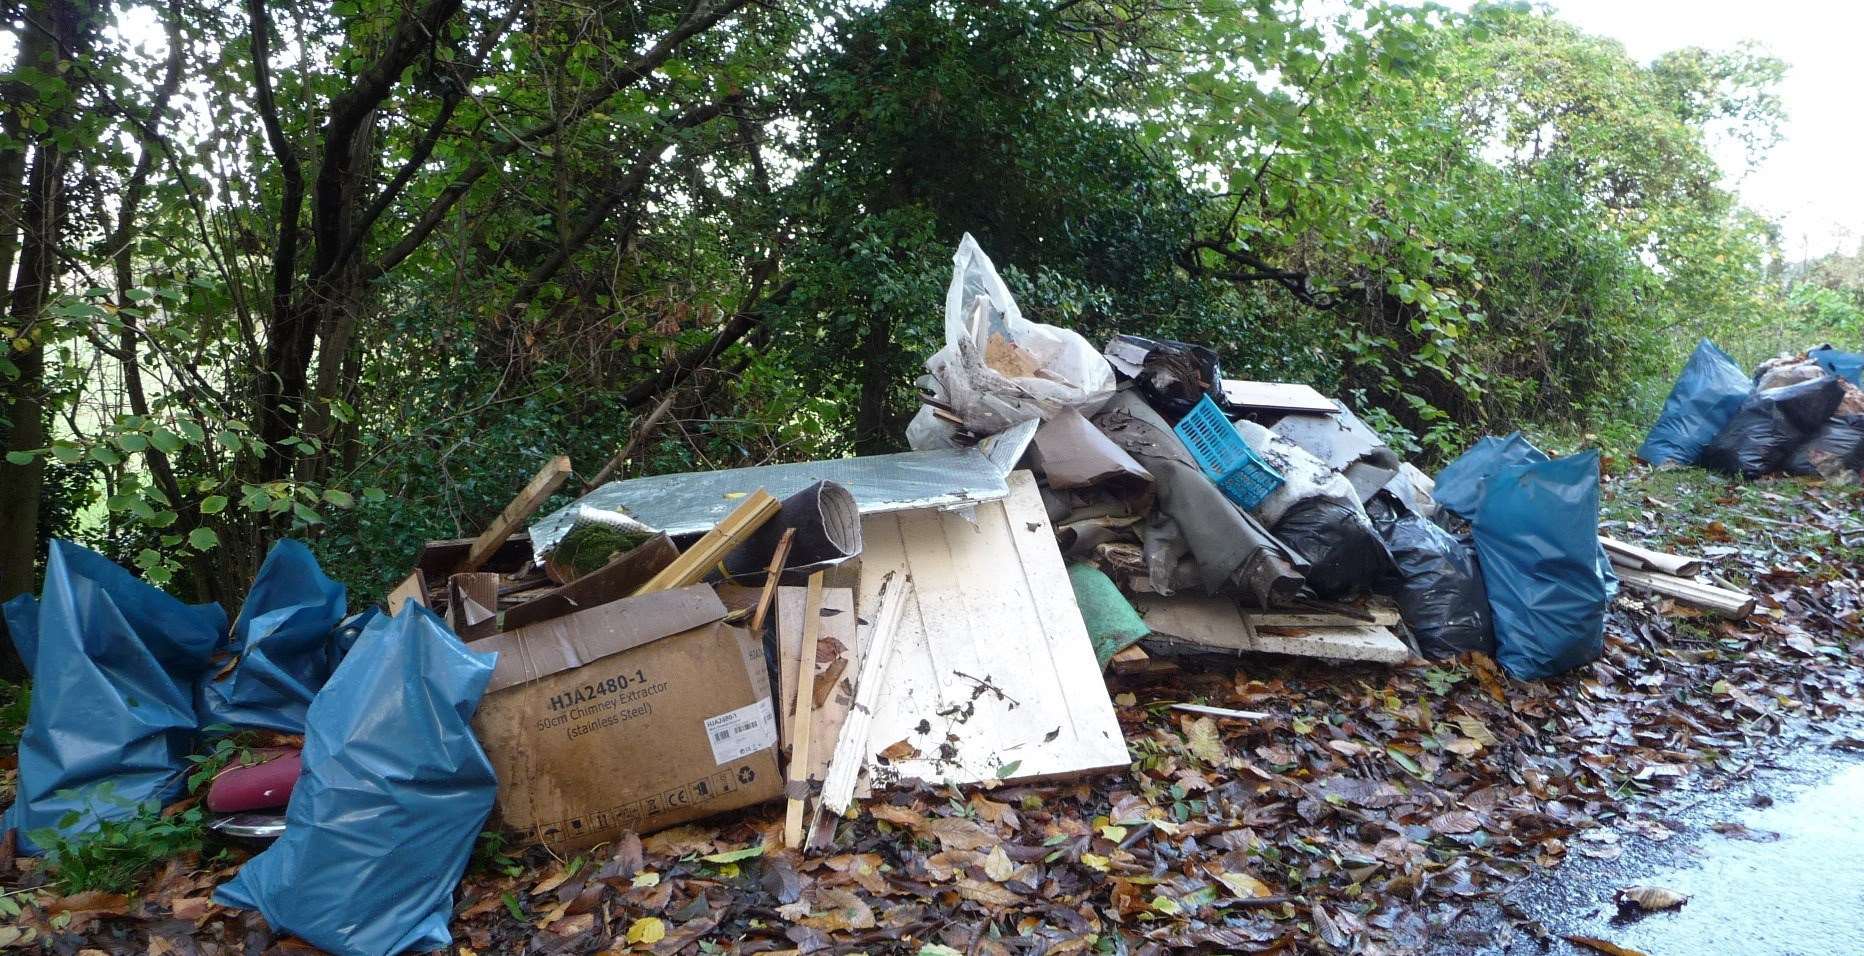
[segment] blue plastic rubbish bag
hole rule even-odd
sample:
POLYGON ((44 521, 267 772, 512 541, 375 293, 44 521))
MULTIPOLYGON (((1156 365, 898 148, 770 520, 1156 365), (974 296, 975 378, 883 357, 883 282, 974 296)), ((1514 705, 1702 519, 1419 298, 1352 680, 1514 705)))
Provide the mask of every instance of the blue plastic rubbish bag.
POLYGON ((1811 359, 1826 372, 1849 381, 1853 385, 1864 386, 1864 355, 1840 351, 1830 346, 1825 346, 1811 350, 1808 354, 1811 359))
POLYGON ((346 588, 325 576, 308 548, 295 540, 278 541, 262 564, 233 627, 231 650, 240 655, 239 664, 226 676, 202 683, 199 702, 200 724, 269 729, 287 733, 303 733, 306 708, 343 657, 338 632, 347 607, 346 588))
POLYGON ((224 906, 258 909, 275 931, 293 934, 338 956, 379 956, 447 948, 453 893, 495 798, 497 778, 469 724, 491 674, 496 655, 470 652, 432 612, 410 602, 398 616, 376 615, 309 707, 302 776, 290 798, 285 836, 247 863, 213 898, 224 906))
POLYGON ((1636 454, 1638 458, 1654 465, 1670 462, 1693 464, 1704 449, 1728 423, 1753 389, 1753 382, 1735 361, 1706 338, 1701 340, 1680 374, 1659 415, 1636 454))
POLYGON ((100 819, 127 819, 145 801, 164 803, 181 795, 197 726, 193 689, 227 630, 226 612, 212 604, 190 606, 144 582, 101 555, 67 542, 51 542, 42 596, 36 601, 26 595, 7 603, 9 628, 34 680, 27 722, 18 747, 18 794, 2 825, 18 829, 19 849, 33 854, 42 850, 31 834, 56 825, 70 811, 80 816, 67 834, 94 829, 100 819))
POLYGON ((1548 457, 1517 431, 1503 438, 1485 436, 1442 470, 1436 478, 1432 496, 1443 507, 1466 520, 1473 521, 1479 510, 1488 479, 1505 467, 1527 461, 1546 461, 1548 457))
POLYGON ((1617 584, 1607 562, 1602 562, 1598 532, 1599 480, 1597 451, 1589 451, 1560 459, 1518 462, 1504 466, 1489 478, 1479 511, 1472 523, 1479 564, 1492 609, 1499 664, 1517 679, 1534 680, 1559 674, 1597 658, 1602 653, 1605 616, 1617 584))

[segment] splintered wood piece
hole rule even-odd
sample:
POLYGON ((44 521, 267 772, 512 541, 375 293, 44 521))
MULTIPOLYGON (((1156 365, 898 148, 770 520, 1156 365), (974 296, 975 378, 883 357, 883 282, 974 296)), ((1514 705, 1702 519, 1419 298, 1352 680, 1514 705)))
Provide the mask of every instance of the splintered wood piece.
POLYGON ((818 571, 810 576, 806 598, 801 642, 793 685, 797 689, 790 725, 793 729, 786 798, 785 841, 787 846, 801 849, 803 840, 803 814, 809 793, 808 787, 813 717, 813 693, 802 693, 800 688, 813 686, 816 651, 822 627, 822 615, 824 574, 818 571))
POLYGON ((731 551, 743 543, 780 510, 780 502, 761 488, 748 495, 737 508, 670 565, 634 593, 638 595, 698 584, 731 551))
POLYGON ((845 815, 851 803, 860 772, 865 764, 873 714, 885 686, 897 635, 912 582, 904 573, 895 571, 883 575, 877 589, 877 607, 869 611, 873 616, 867 627, 867 638, 861 646, 862 664, 856 686, 855 701, 842 728, 826 773, 821 806, 838 815, 845 815))
POLYGON ((1411 659, 1409 647, 1386 627, 1373 625, 1313 627, 1259 627, 1228 598, 1186 594, 1163 597, 1155 595, 1137 595, 1133 604, 1156 637, 1170 642, 1231 651, 1269 653, 1396 664, 1411 659))
POLYGON ((1666 574, 1619 566, 1615 571, 1620 581, 1633 587, 1663 595, 1688 604, 1706 609, 1731 619, 1743 619, 1753 613, 1758 602, 1751 595, 1666 574))
POLYGON ((1601 535, 1600 540, 1614 565, 1658 572, 1679 577, 1693 577, 1701 572, 1704 562, 1698 558, 1662 552, 1601 535))
POLYGON ((422 570, 416 569, 390 592, 386 600, 386 607, 391 616, 398 614, 404 604, 411 601, 420 606, 427 606, 427 584, 422 570))
POLYGON ((767 569, 767 576, 751 620, 750 631, 753 636, 761 639, 767 614, 779 586, 782 571, 794 538, 795 528, 787 528, 783 532, 773 553, 772 559, 767 569))
POLYGON ((505 612, 505 630, 511 630, 626 597, 637 588, 676 560, 680 553, 667 535, 659 534, 611 561, 598 570, 583 575, 565 584, 541 592, 526 602, 505 612))
POLYGON ((1285 627, 1308 628, 1374 626, 1388 627, 1399 623, 1400 615, 1395 605, 1387 600, 1382 599, 1369 603, 1364 609, 1365 617, 1358 617, 1321 611, 1258 611, 1248 610, 1241 612, 1254 627, 1285 627))
POLYGON ((518 526, 531 517, 551 495, 555 493, 571 473, 571 463, 569 457, 560 455, 551 459, 531 480, 474 542, 466 557, 455 570, 459 573, 476 572, 500 548, 518 526))

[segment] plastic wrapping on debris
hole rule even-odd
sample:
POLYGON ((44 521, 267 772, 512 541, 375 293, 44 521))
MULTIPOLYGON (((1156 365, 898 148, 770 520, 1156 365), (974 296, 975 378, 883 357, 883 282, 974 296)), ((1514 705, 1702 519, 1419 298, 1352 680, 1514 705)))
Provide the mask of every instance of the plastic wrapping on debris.
POLYGON ((858 555, 862 546, 861 520, 854 496, 845 488, 831 481, 821 481, 783 499, 779 512, 725 559, 726 574, 734 578, 749 574, 762 575, 767 569, 785 531, 794 530, 792 546, 785 560, 785 568, 791 573, 806 573, 836 564, 858 555))
POLYGON ((1637 452, 1637 457, 1653 464, 1692 464, 1728 423, 1752 390, 1750 379, 1733 359, 1707 339, 1702 339, 1686 364, 1644 442, 1637 452))
POLYGON ((1704 467, 1753 479, 1781 470, 1793 452, 1830 418, 1844 397, 1843 385, 1836 377, 1826 376, 1816 380, 1782 388, 1754 392, 1698 458, 1704 467))
POLYGON ((1597 658, 1603 651, 1604 619, 1617 585, 1598 536, 1599 488, 1598 453, 1592 450, 1552 461, 1535 452, 1502 465, 1489 475, 1472 523, 1481 572, 1492 610, 1498 662, 1517 679, 1536 680, 1559 674, 1597 658))
POLYGON ((345 653, 340 632, 347 605, 346 588, 325 576, 309 550, 300 541, 279 541, 266 557, 248 593, 232 631, 232 650, 240 656, 237 665, 225 676, 201 682, 197 701, 200 725, 262 728, 289 733, 303 733, 305 711, 345 653))
POLYGON ((1169 340, 1157 340, 1139 336, 1122 334, 1109 341, 1104 352, 1106 359, 1121 373, 1135 380, 1136 386, 1152 406, 1172 422, 1185 415, 1204 397, 1208 397, 1221 408, 1227 408, 1228 402, 1222 387, 1223 376, 1217 354, 1204 346, 1169 340))
POLYGON ((1826 372, 1846 380, 1855 386, 1864 386, 1864 354, 1840 351, 1828 345, 1810 351, 1807 356, 1826 372))
POLYGON ((1474 550, 1421 515, 1411 512, 1397 498, 1379 495, 1368 504, 1368 513, 1390 552, 1396 573, 1377 589, 1396 600, 1403 621, 1415 637, 1420 652, 1427 658, 1443 660, 1471 650, 1494 656, 1495 644, 1491 611, 1474 550))
POLYGON ((1115 386, 1113 370, 1099 352, 1076 332, 1026 320, 989 260, 973 238, 966 233, 954 257, 954 271, 945 306, 946 346, 928 360, 925 367, 941 382, 944 399, 971 431, 988 436, 1027 419, 1047 419, 1066 408, 1074 408, 1089 416, 1101 407, 1115 386))
POLYGON ((706 472, 660 475, 608 483, 594 490, 575 503, 538 520, 530 529, 533 550, 545 556, 561 539, 583 507, 628 513, 644 524, 676 537, 709 531, 734 510, 745 495, 761 488, 777 498, 785 498, 819 481, 832 481, 851 491, 862 516, 911 509, 963 507, 1002 498, 1009 493, 1005 479, 1036 430, 1037 422, 1031 421, 970 448, 923 451, 814 462, 788 463, 706 472))
POLYGON ((470 652, 431 611, 410 603, 399 615, 374 619, 309 709, 302 774, 289 803, 285 836, 251 860, 214 897, 223 906, 258 909, 272 928, 342 956, 378 956, 448 947, 452 897, 497 792, 493 770, 469 723, 493 670, 495 655, 470 652))
POLYGON ((141 581, 101 555, 61 540, 51 543, 42 595, 37 601, 23 597, 7 604, 7 618, 34 682, 26 725, 19 742, 17 798, 5 815, 3 826, 17 828, 21 851, 39 852, 33 833, 49 827, 73 834, 96 828, 99 818, 126 819, 146 801, 166 802, 180 794, 195 735, 194 683, 211 665, 211 656, 226 634, 227 617, 219 605, 188 605, 141 581), (72 827, 59 826, 61 819, 74 810, 80 818, 72 827), (108 797, 97 789, 108 783, 108 797))
POLYGON ((1793 451, 1786 461, 1784 470, 1789 474, 1805 476, 1816 475, 1832 478, 1848 472, 1855 473, 1864 468, 1864 415, 1834 417, 1821 426, 1810 438, 1793 451))
POLYGON ((1278 539, 1307 559, 1309 565, 1306 576, 1308 586, 1318 597, 1330 599, 1347 596, 1363 590, 1371 583, 1387 577, 1393 570, 1392 557, 1356 498, 1348 504, 1327 496, 1316 496, 1297 503, 1286 511, 1272 529, 1278 539))
POLYGON ((1077 562, 1068 565, 1068 576, 1088 634, 1100 666, 1104 669, 1115 654, 1151 633, 1139 615, 1108 576, 1092 564, 1077 562))
MULTIPOLYGON (((1292 596, 1300 587, 1306 562, 1271 535, 1256 518, 1236 506, 1207 478, 1167 423, 1132 389, 1119 391, 1093 421, 1106 435, 1148 469, 1156 485, 1160 511, 1174 522, 1200 568, 1204 590, 1213 594, 1233 581, 1264 607, 1292 596)), ((1148 555, 1153 553, 1151 529, 1147 529, 1148 555)), ((1154 582, 1167 588, 1180 586, 1172 582, 1154 582)))

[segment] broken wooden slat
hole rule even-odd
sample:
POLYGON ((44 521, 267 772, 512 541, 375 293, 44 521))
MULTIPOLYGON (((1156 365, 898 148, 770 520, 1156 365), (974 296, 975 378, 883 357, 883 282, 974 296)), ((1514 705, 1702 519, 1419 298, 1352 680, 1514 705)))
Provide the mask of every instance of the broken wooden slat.
MULTIPOLYGON (((851 681, 843 682, 840 676, 860 660, 854 590, 842 588, 824 588, 821 615, 821 627, 811 689, 815 708, 812 735, 819 746, 813 746, 809 777, 824 780, 832 757, 832 741, 837 740, 854 700, 851 681)), ((780 745, 789 746, 791 727, 789 719, 794 708, 796 685, 794 678, 802 638, 807 590, 802 587, 782 587, 776 598, 780 685, 778 695, 781 716, 780 745)))
POLYGON ((427 606, 427 586, 424 574, 417 568, 390 592, 386 600, 387 611, 391 616, 398 614, 404 604, 410 601, 422 606, 427 606))
POLYGON ((455 570, 458 574, 478 571, 522 523, 530 518, 563 483, 571 472, 570 458, 560 455, 551 459, 512 500, 474 542, 467 555, 455 570))
POLYGON ((919 753, 888 764, 898 775, 957 784, 1070 774, 1128 766, 1130 759, 1052 530, 1030 472, 1016 471, 1007 476, 1008 499, 978 504, 973 520, 952 512, 921 510, 866 516, 860 609, 877 607, 879 585, 889 570, 911 577, 913 597, 904 613, 884 695, 877 701, 868 753, 904 740, 919 753))
POLYGON ((669 537, 663 534, 651 538, 600 568, 546 592, 505 612, 505 629, 510 630, 626 597, 674 561, 679 553, 669 537))
POLYGON ((869 612, 874 617, 867 625, 866 638, 861 644, 862 664, 856 686, 855 700, 838 737, 825 778, 821 806, 838 815, 844 815, 850 806, 860 773, 866 763, 873 715, 888 681, 888 672, 911 582, 902 572, 889 572, 879 579, 873 593, 879 605, 869 612))
POLYGON ((1731 619, 1741 619, 1750 615, 1756 609, 1757 601, 1751 595, 1663 573, 1619 566, 1615 571, 1620 581, 1633 587, 1663 595, 1714 612, 1731 619))
POLYGON ((1170 709, 1174 710, 1202 715, 1244 720, 1256 720, 1269 718, 1269 714, 1263 712, 1240 710, 1203 705, 1184 703, 1172 704, 1170 709))
POLYGON ((780 502, 760 488, 751 494, 723 520, 670 565, 636 591, 637 595, 698 584, 728 553, 742 543, 779 512, 780 502))
POLYGON ((1668 575, 1683 577, 1693 577, 1701 572, 1704 564, 1702 559, 1657 551, 1601 535, 1600 540, 1614 565, 1658 572, 1668 575))
POLYGON ((813 692, 803 692, 805 687, 812 689, 816 668, 817 646, 822 629, 823 573, 819 571, 810 576, 806 597, 800 644, 793 680, 795 702, 789 723, 792 740, 786 792, 785 845, 801 849, 803 833, 803 814, 809 793, 808 786, 813 725, 813 692))
POLYGON ((794 540, 795 528, 787 528, 783 532, 774 551, 766 572, 766 579, 759 596, 751 621, 750 629, 753 636, 761 639, 764 632, 765 620, 781 579, 781 574, 794 540))

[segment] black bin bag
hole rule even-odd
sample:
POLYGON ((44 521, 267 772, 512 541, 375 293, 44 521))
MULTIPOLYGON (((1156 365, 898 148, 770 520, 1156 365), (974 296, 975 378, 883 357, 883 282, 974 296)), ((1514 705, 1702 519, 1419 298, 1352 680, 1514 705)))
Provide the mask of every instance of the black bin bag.
POLYGON ((1444 660, 1472 650, 1492 656, 1496 653, 1493 625, 1487 594, 1473 548, 1432 522, 1410 511, 1388 492, 1382 492, 1368 503, 1368 512, 1391 556, 1395 571, 1376 589, 1395 600, 1405 625, 1411 630, 1424 657, 1444 660))
POLYGON ((1291 506, 1271 531, 1279 540, 1310 562, 1305 581, 1315 595, 1327 599, 1344 597, 1366 590, 1391 573, 1392 560, 1378 534, 1364 515, 1332 499, 1317 496, 1291 506))
POLYGON ((1822 475, 1831 476, 1864 469, 1864 414, 1832 417, 1790 454, 1784 469, 1789 474, 1801 476, 1822 475))
POLYGON ((1758 391, 1745 400, 1735 415, 1703 452, 1698 463, 1715 470, 1752 479, 1781 471, 1795 450, 1805 443, 1833 414, 1845 395, 1840 379, 1829 375, 1817 379, 1786 387, 1758 391))

